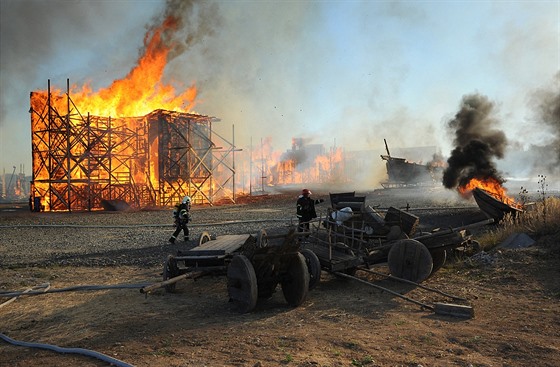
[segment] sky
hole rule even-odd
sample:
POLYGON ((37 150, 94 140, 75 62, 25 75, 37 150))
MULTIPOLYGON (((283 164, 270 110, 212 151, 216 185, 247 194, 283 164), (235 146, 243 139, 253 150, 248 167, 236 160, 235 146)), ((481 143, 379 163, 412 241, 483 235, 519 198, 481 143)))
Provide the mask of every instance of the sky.
MULTIPOLYGON (((503 130, 508 140, 508 148, 497 166, 512 178, 558 173, 559 160, 552 160, 540 171, 533 170, 547 147, 557 148, 560 142, 558 121, 545 122, 539 110, 541 96, 560 91, 560 1, 239 1, 181 2, 185 23, 182 47, 171 56, 164 77, 186 85, 195 84, 198 90, 195 112, 217 117, 221 120, 214 128, 231 141, 234 125, 236 146, 243 147, 269 136, 279 151, 290 149, 292 137, 303 137, 314 143, 342 147, 346 150, 372 150, 372 159, 383 165, 379 155, 385 153, 384 138, 394 148, 434 146, 446 158, 454 147, 454 135, 447 127, 466 95, 482 95, 493 103, 497 128, 503 130)), ((146 32, 162 13, 178 3, 152 0, 48 0, 1 0, 0 6, 0 169, 10 174, 13 166, 23 167, 27 175, 31 174, 31 133, 29 109, 29 92, 47 89, 47 80, 64 91, 67 78, 73 84, 91 83, 94 89, 106 87, 129 72, 137 60, 146 32)))

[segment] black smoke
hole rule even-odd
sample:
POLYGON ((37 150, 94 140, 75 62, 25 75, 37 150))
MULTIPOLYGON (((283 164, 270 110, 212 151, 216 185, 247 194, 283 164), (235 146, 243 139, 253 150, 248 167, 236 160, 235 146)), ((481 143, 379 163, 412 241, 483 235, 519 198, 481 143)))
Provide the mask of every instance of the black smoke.
POLYGON ((195 45, 203 43, 207 37, 211 37, 215 35, 223 19, 219 11, 218 4, 209 2, 202 2, 194 0, 167 0, 162 13, 155 17, 152 22, 148 27, 147 35, 151 35, 164 24, 166 29, 162 36, 162 42, 165 47, 171 49, 167 59, 169 61, 181 55, 195 45))
POLYGON ((447 161, 448 165, 443 174, 443 185, 450 189, 465 185, 473 178, 484 179, 492 178, 501 183, 505 182, 495 166, 494 160, 503 158, 507 142, 505 134, 493 127, 499 122, 493 117, 494 105, 486 96, 474 94, 463 97, 460 109, 452 120, 447 123, 447 127, 455 134, 454 147, 447 161))

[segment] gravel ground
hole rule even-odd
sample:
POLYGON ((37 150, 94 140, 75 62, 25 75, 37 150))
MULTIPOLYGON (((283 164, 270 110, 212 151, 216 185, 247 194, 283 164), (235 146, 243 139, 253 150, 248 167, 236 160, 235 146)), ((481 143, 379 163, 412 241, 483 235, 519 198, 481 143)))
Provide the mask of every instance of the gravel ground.
MULTIPOLYGON (((0 207, 0 268, 11 268, 34 266, 111 266, 130 265, 151 266, 162 264, 167 255, 196 246, 200 234, 205 231, 213 235, 256 233, 263 228, 269 230, 286 230, 296 222, 295 211, 296 192, 278 195, 270 195, 239 199, 237 204, 210 207, 206 206, 194 206, 192 210, 191 239, 188 243, 181 241, 171 244, 167 241, 173 231, 171 209, 165 209, 112 212, 105 211, 61 213, 30 213, 25 205, 0 207)), ((454 193, 440 191, 409 190, 382 190, 356 195, 367 195, 367 203, 381 211, 390 206, 403 208, 409 206, 411 211, 420 217, 420 230, 429 230, 440 227, 455 227, 486 219, 475 203, 459 199, 454 193)), ((318 194, 313 198, 325 198, 325 203, 317 205, 318 213, 323 216, 329 203, 327 194, 318 194)))

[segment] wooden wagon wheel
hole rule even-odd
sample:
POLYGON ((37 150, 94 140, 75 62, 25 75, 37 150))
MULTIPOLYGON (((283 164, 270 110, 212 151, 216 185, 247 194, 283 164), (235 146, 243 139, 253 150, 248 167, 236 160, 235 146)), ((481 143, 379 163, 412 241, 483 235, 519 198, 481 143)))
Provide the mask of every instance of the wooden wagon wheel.
POLYGON ((433 267, 431 273, 432 274, 433 274, 438 270, 445 264, 447 255, 447 251, 443 249, 435 249, 430 251, 431 257, 432 255, 433 267))
POLYGON ((257 237, 256 247, 259 248, 264 248, 268 246, 268 242, 267 233, 264 229, 261 229, 258 234, 257 237))
MULTIPOLYGON (((173 255, 169 255, 164 265, 163 272, 163 281, 173 278, 180 275, 176 260, 173 255)), ((176 282, 165 286, 165 290, 170 293, 174 293, 176 286, 176 282)))
POLYGON ((390 273, 394 276, 419 283, 426 279, 431 274, 433 266, 433 261, 430 253, 426 246, 416 240, 410 239, 405 239, 399 241, 392 245, 388 255, 388 264, 390 273))
POLYGON ((301 254, 305 257, 307 269, 310 277, 309 282, 309 291, 316 287, 320 280, 321 272, 321 265, 319 260, 316 254, 312 250, 308 249, 302 249, 301 254))
POLYGON ((243 255, 237 255, 232 258, 227 270, 228 288, 228 292, 230 300, 238 312, 245 313, 252 311, 256 305, 258 293, 258 288, 256 274, 253 266, 247 257, 243 255))
POLYGON ((203 231, 200 235, 198 243, 199 246, 211 240, 211 237, 209 233, 205 231, 203 231))
POLYGON ((298 253, 285 258, 288 263, 286 271, 281 281, 281 285, 284 296, 289 305, 293 307, 296 307, 302 304, 306 299, 309 289, 309 274, 304 255, 298 253))

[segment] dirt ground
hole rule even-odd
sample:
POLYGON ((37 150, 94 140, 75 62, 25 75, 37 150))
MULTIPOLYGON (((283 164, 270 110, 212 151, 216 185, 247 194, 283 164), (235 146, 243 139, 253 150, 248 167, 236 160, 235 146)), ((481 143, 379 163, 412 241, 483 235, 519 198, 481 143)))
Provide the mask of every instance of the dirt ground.
MULTIPOLYGON (((271 299, 259 303, 253 312, 245 314, 236 313, 228 302, 227 281, 222 275, 178 282, 175 294, 159 289, 147 295, 140 293, 138 288, 53 293, 36 296, 23 296, 0 308, 0 333, 19 341, 43 343, 70 348, 82 348, 102 353, 134 366, 166 367, 173 366, 505 366, 558 366, 560 359, 560 235, 556 233, 525 249, 492 251, 484 256, 451 261, 422 284, 468 299, 466 303, 474 308, 474 318, 460 318, 437 314, 390 294, 353 280, 344 279, 323 271, 320 282, 300 307, 294 308, 288 306, 279 287, 271 299)), ((149 264, 101 266, 77 266, 35 262, 29 265, 4 263, 0 271, 0 291, 23 290, 46 283, 57 289, 78 285, 103 285, 153 283, 160 281, 163 267, 149 264)), ((0 341, 0 366, 107 366, 106 362, 91 357, 16 346, 0 341)), ((459 303, 441 295, 358 271, 356 275, 427 304, 438 302, 459 303)), ((457 215, 461 210, 451 207, 426 220, 431 224, 457 215)), ((17 233, 2 227, 1 242, 14 244, 17 233)), ((90 213, 74 213, 70 220, 85 223, 95 216, 90 213)), ((211 208, 208 219, 218 211, 233 211, 232 207, 211 208)), ((3 213, 2 223, 14 223, 11 213, 3 213)), ((375 270, 388 271, 381 263, 375 270)), ((166 238, 167 230, 156 235, 166 238)), ((33 213, 20 214, 24 219, 33 213)), ((240 206, 245 210, 253 204, 240 206)), ((206 214, 201 209, 199 219, 206 214)))

